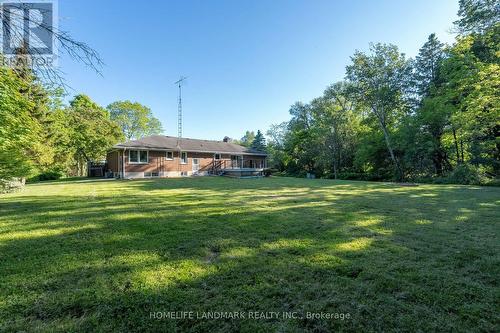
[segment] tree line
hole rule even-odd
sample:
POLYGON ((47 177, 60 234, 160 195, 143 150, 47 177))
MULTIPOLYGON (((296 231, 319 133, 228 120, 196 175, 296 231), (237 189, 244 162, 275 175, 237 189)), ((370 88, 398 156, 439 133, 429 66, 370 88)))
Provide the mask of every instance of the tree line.
POLYGON ((12 67, 0 66, 0 187, 5 187, 13 178, 26 179, 50 179, 64 176, 77 176, 86 175, 87 162, 103 160, 108 149, 113 145, 125 139, 131 139, 162 132, 162 126, 159 120, 154 117, 150 109, 136 102, 124 101, 115 102, 104 108, 84 94, 77 95, 66 104, 64 100, 64 94, 61 88, 51 89, 40 81, 30 68, 21 61, 18 66, 12 67))
MULTIPOLYGON (((449 182, 456 183, 489 183, 497 181, 500 169, 499 109, 500 67, 500 7, 495 0, 460 0, 459 19, 455 23, 457 37, 454 45, 444 45, 432 33, 414 59, 409 59, 392 44, 371 44, 369 52, 356 51, 346 69, 345 79, 328 87, 322 95, 307 103, 297 102, 290 109, 291 120, 271 126, 267 133, 267 144, 262 132, 248 132, 238 141, 227 137, 223 141, 238 143, 256 150, 268 150, 272 167, 281 174, 299 176, 312 173, 318 177, 348 179, 449 182)), ((104 108, 82 93, 65 104, 63 90, 46 84, 22 61, 9 63, 11 67, 0 66, 0 186, 12 178, 44 179, 61 176, 84 175, 87 162, 104 159, 107 149, 117 142, 162 132, 162 126, 149 109, 137 102, 117 101, 104 108)), ((85 46, 82 53, 89 52, 85 46)))
POLYGON ((266 144, 266 140, 264 135, 259 129, 256 133, 253 131, 248 131, 247 129, 244 136, 240 139, 234 139, 227 136, 223 137, 223 142, 227 142, 241 145, 245 147, 250 148, 257 151, 266 152, 267 149, 266 144))
POLYGON ((435 34, 431 34, 414 59, 408 58, 393 44, 370 44, 369 52, 356 51, 346 69, 345 79, 328 87, 322 95, 307 103, 297 102, 289 110, 291 117, 289 121, 274 125, 267 131, 270 165, 283 174, 302 176, 306 173, 314 173, 317 177, 372 180, 421 181, 460 183, 490 183, 498 180, 500 168, 500 105, 499 100, 500 74, 500 7, 497 1, 483 0, 459 0, 459 19, 454 23, 457 36, 453 45, 445 45, 438 40, 435 34))

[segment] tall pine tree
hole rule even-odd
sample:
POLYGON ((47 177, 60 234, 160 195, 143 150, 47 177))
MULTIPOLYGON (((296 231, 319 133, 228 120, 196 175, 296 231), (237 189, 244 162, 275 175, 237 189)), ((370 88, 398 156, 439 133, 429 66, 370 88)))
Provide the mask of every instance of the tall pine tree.
POLYGON ((459 0, 459 8, 458 15, 460 19, 454 22, 460 34, 465 35, 471 33, 477 33, 481 34, 491 27, 498 24, 500 21, 500 3, 496 0, 459 0))
POLYGON ((259 151, 265 151, 266 149, 266 145, 265 138, 261 131, 259 130, 258 130, 253 141, 251 145, 251 148, 259 151))
POLYGON ((419 53, 416 57, 415 66, 415 77, 414 75, 416 92, 421 102, 422 98, 428 97, 433 86, 437 85, 439 67, 444 55, 444 44, 439 41, 433 32, 428 38, 427 42, 420 48, 419 53))

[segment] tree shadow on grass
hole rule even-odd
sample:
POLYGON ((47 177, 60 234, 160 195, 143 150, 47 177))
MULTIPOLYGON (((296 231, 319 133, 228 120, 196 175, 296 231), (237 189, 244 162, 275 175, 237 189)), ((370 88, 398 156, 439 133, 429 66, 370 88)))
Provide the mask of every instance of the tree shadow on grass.
POLYGON ((140 331, 176 330, 181 331, 329 331, 333 330, 370 331, 406 329, 466 331, 473 328, 492 330, 497 319, 494 295, 498 288, 498 223, 494 223, 499 210, 491 194, 470 188, 444 187, 394 188, 390 184, 319 182, 283 180, 234 181, 217 179, 116 182, 119 193, 108 194, 99 184, 95 196, 87 196, 77 189, 70 195, 26 195, 0 203, 0 262, 1 292, 4 302, 0 304, 0 319, 6 330, 107 330, 140 331), (352 318, 344 321, 320 319, 218 320, 157 320, 150 318, 151 311, 292 311, 304 316, 306 312, 349 312, 352 318))

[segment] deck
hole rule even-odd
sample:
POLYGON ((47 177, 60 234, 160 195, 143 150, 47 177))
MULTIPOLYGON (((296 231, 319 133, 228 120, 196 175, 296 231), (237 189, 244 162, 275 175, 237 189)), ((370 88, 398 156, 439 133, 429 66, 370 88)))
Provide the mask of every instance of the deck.
POLYGON ((252 177, 263 176, 264 174, 264 168, 227 168, 220 171, 222 171, 222 175, 230 177, 234 177, 238 178, 245 177, 252 177))

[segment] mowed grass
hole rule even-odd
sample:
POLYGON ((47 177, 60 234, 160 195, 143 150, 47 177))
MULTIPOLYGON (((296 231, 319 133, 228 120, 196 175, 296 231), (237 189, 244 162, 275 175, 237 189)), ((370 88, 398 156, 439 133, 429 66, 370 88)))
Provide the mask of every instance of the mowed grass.
POLYGON ((123 331, 261 332, 398 331, 498 331, 500 322, 499 286, 500 270, 500 188, 464 186, 424 185, 409 187, 392 184, 284 178, 245 179, 205 178, 120 181, 56 182, 29 185, 22 193, 0 195, 0 331, 123 331), (171 311, 218 312, 286 312, 300 314, 296 319, 156 319, 149 313, 171 311), (307 312, 349 314, 349 319, 306 318, 307 312))

